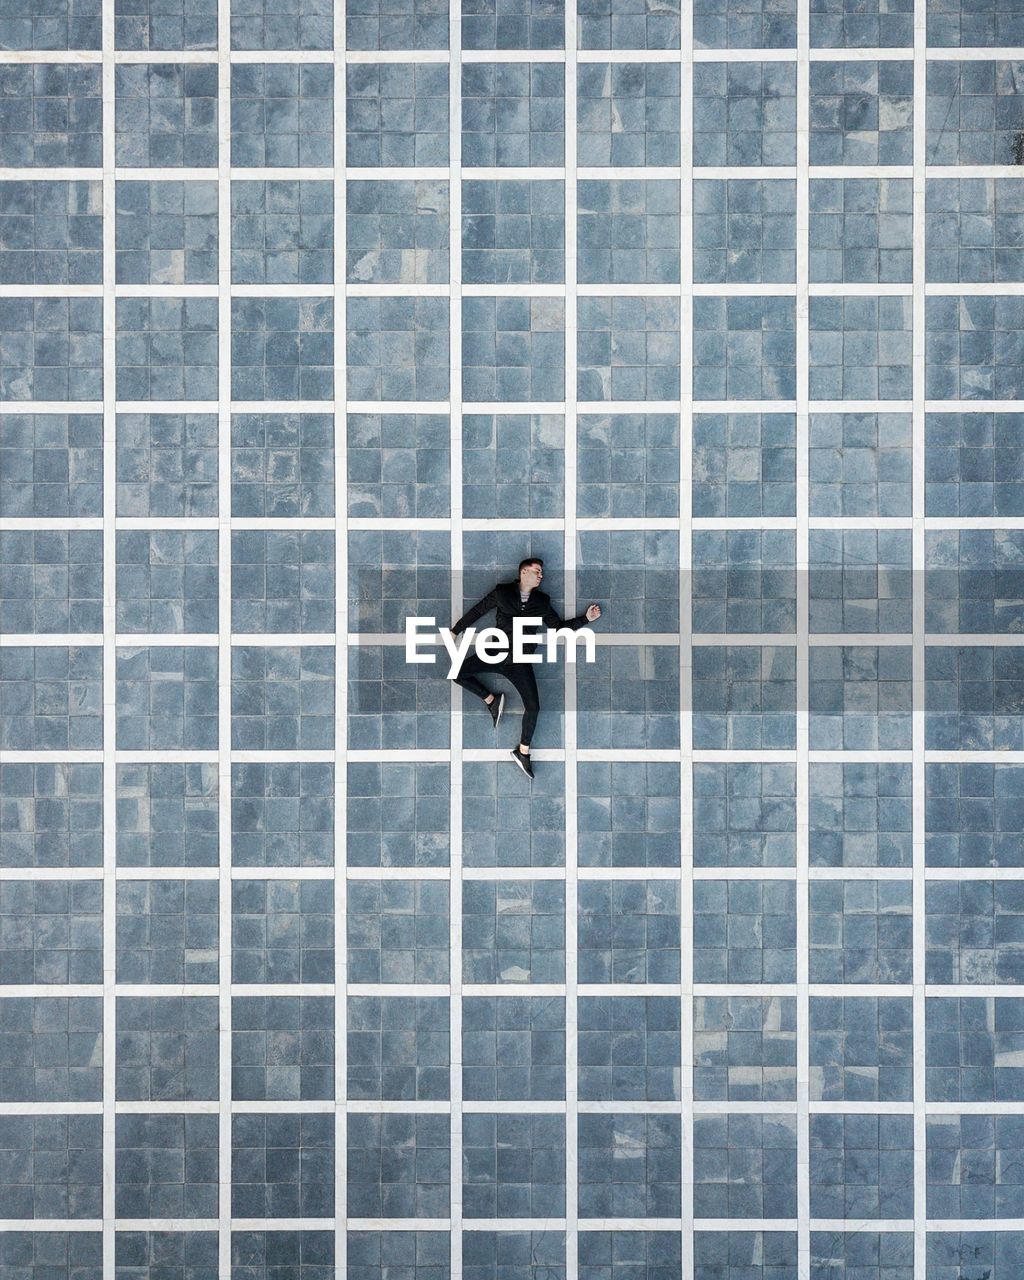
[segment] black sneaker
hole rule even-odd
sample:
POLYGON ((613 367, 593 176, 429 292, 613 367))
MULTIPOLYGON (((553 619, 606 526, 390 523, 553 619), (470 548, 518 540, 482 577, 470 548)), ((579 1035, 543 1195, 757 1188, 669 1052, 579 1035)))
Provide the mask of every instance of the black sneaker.
POLYGON ((530 755, 521 753, 518 748, 513 748, 510 753, 512 757, 527 777, 533 780, 535 775, 532 766, 530 755))
POLYGON ((498 693, 490 703, 484 703, 491 715, 494 728, 497 728, 503 713, 506 696, 504 693, 498 693))

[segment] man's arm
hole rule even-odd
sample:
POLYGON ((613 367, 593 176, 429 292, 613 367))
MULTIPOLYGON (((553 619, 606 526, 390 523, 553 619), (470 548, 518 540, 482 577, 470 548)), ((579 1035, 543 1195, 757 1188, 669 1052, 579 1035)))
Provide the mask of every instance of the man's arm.
POLYGON ((483 616, 495 608, 498 602, 497 589, 495 588, 474 605, 450 628, 453 635, 457 636, 465 629, 473 624, 483 616))
POLYGON ((543 607, 541 615, 542 619, 547 626, 554 629, 566 627, 577 630, 589 624, 585 612, 570 619, 561 619, 552 606, 548 597, 543 607))

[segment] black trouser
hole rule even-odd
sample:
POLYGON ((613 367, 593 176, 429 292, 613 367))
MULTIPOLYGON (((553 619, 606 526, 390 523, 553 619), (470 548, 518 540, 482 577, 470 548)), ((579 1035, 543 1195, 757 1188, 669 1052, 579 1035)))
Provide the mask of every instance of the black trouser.
POLYGON ((533 664, 516 664, 508 657, 498 664, 485 663, 475 654, 469 654, 465 660, 455 682, 484 700, 492 693, 477 676, 484 673, 491 673, 502 676, 512 684, 521 697, 524 709, 520 740, 523 745, 529 746, 536 726, 540 705, 536 679, 533 664))

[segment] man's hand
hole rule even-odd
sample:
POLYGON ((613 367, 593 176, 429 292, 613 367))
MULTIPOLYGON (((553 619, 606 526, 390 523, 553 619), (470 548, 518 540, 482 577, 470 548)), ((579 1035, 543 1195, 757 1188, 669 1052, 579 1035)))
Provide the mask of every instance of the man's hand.
POLYGON ((599 605, 595 603, 591 603, 588 608, 585 615, 588 622, 596 621, 601 615, 601 609, 599 605))

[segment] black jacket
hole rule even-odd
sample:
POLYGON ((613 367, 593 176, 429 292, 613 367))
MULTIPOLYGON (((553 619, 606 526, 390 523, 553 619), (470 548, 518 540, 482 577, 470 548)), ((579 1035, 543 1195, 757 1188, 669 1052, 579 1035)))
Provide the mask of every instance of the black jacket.
MULTIPOLYGON (((492 610, 496 611, 495 626, 507 636, 510 644, 512 639, 512 622, 514 617, 531 618, 540 617, 546 626, 553 628, 568 627, 575 630, 588 625, 585 613, 570 619, 561 619, 551 605, 550 597, 540 589, 533 589, 525 602, 520 599, 518 580, 498 584, 482 599, 473 606, 452 626, 451 631, 456 636, 492 610)), ((523 647, 527 652, 535 650, 538 641, 531 642, 524 639, 523 647)))

